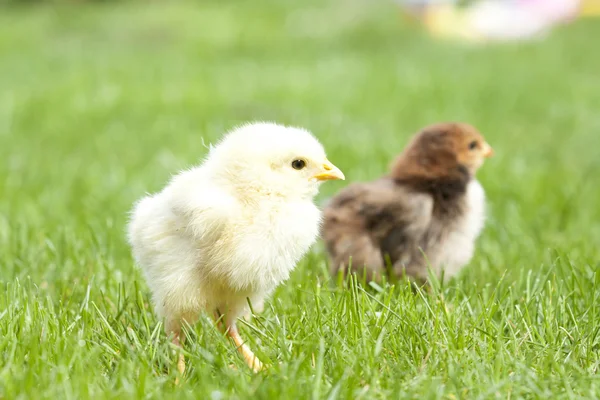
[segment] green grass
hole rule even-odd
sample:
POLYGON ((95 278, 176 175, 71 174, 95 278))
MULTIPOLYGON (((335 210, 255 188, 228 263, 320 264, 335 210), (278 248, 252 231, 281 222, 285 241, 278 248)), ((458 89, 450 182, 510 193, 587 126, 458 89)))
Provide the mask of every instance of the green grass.
MULTIPOLYGON (((454 43, 435 42, 401 20, 393 3, 353 1, 249 1, 165 2, 16 7, 0 9, 0 399, 172 398, 226 399, 233 398, 443 398, 600 398, 600 112, 600 57, 597 42, 600 26, 589 20, 556 30, 546 41, 480 48, 454 43), (206 152, 205 145, 238 123, 257 118, 304 126, 315 132, 351 182, 378 177, 416 129, 428 123, 449 119, 468 121, 478 126, 497 152, 478 175, 488 194, 490 215, 473 260, 459 277, 427 293, 413 293, 405 283, 365 291, 355 284, 344 289, 328 276, 322 245, 316 246, 268 303, 265 312, 241 328, 257 354, 274 365, 256 376, 250 373, 231 345, 205 317, 188 332, 189 374, 181 387, 174 386, 174 357, 150 304, 148 288, 134 265, 123 234, 128 212, 137 197, 160 188, 173 172, 198 161, 206 152)), ((340 189, 346 182, 323 185, 319 203, 340 189)))

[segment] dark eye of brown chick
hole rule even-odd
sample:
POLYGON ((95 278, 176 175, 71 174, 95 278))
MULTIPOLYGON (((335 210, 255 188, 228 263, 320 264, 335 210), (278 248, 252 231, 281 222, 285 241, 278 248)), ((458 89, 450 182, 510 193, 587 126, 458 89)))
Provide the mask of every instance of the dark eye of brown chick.
POLYGON ((476 141, 471 141, 469 145, 469 149, 472 150, 476 149, 478 146, 478 142, 476 141))
POLYGON ((303 169, 306 165, 306 163, 304 160, 298 159, 293 161, 292 162, 292 168, 299 170, 303 169))

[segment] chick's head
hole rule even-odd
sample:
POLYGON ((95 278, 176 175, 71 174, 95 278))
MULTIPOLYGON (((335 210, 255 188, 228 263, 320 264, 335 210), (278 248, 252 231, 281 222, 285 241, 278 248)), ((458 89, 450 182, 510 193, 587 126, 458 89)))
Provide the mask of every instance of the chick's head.
POLYGON ((328 160, 322 145, 312 134, 301 128, 287 127, 271 123, 254 123, 239 127, 228 133, 209 155, 208 161, 217 179, 228 184, 238 192, 249 197, 266 194, 294 199, 307 199, 315 196, 321 183, 327 180, 345 179, 344 174, 328 160))
POLYGON ((450 130, 449 135, 459 164, 465 166, 472 176, 482 166, 485 158, 490 158, 493 154, 493 150, 480 133, 473 127, 467 124, 456 124, 455 128, 450 130))
POLYGON ((477 170, 482 166, 484 159, 493 155, 493 150, 476 128, 468 124, 462 123, 441 123, 426 127, 415 136, 393 166, 393 173, 400 176, 421 176, 425 178, 444 178, 465 173, 473 177, 477 170))

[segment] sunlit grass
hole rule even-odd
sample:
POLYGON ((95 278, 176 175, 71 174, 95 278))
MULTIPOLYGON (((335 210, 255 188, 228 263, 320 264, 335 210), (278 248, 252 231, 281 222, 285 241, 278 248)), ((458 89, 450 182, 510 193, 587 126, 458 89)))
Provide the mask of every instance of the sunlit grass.
MULTIPOLYGON (((600 54, 597 50, 598 25, 585 21, 556 31, 544 42, 483 48, 431 41, 400 18, 393 4, 348 1, 338 2, 235 1, 191 3, 179 2, 13 7, 0 11, 0 398, 54 398, 58 399, 176 397, 181 398, 600 398, 600 206, 600 112, 600 54), (457 279, 434 286, 430 292, 412 291, 405 282, 369 288, 329 278, 322 246, 318 244, 267 304, 266 311, 241 327, 257 354, 272 365, 268 371, 254 376, 207 317, 188 330, 188 374, 182 386, 174 387, 175 365, 171 347, 153 313, 146 284, 134 266, 123 234, 130 205, 147 191, 158 190, 175 171, 198 161, 207 151, 205 145, 235 125, 252 118, 306 126, 322 140, 332 161, 343 169, 349 182, 379 177, 416 128, 440 120, 465 120, 479 126, 498 154, 481 169, 480 179, 488 194, 490 214, 474 260, 457 279)), ((321 203, 348 182, 325 184, 317 202, 321 203)))

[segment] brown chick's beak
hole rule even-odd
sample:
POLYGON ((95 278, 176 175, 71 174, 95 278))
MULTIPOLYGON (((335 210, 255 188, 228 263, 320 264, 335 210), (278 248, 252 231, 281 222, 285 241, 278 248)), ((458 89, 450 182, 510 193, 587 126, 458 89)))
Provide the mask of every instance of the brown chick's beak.
POLYGON ((492 157, 494 155, 494 151, 490 145, 486 143, 484 147, 484 149, 483 156, 486 158, 492 157))
POLYGON ((327 160, 322 166, 322 172, 312 177, 319 181, 332 180, 345 180, 345 177, 342 171, 334 165, 327 160))

